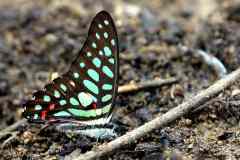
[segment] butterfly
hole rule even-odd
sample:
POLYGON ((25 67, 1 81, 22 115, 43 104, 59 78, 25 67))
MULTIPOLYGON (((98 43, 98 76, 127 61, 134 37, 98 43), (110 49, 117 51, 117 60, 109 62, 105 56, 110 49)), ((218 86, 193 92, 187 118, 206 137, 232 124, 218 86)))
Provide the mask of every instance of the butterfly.
POLYGON ((43 89, 33 93, 33 98, 25 103, 23 115, 29 122, 54 124, 58 127, 67 131, 73 130, 79 133, 85 134, 93 137, 100 134, 101 135, 107 133, 112 134, 111 129, 102 127, 109 123, 112 116, 113 106, 116 97, 118 85, 118 77, 119 67, 118 63, 119 59, 119 54, 118 39, 116 28, 114 22, 109 13, 105 11, 101 11, 94 17, 89 29, 87 38, 84 44, 76 58, 72 63, 68 72, 57 78, 48 84, 43 89))

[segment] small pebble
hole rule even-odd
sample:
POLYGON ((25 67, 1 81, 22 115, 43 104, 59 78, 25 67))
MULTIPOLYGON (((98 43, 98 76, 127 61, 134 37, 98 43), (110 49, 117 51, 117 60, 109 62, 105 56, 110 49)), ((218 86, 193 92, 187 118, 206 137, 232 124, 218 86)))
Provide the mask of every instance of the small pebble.
POLYGON ((23 139, 24 143, 25 144, 26 144, 33 140, 33 134, 31 132, 27 131, 25 131, 22 136, 23 136, 24 141, 23 139))
POLYGON ((240 90, 238 89, 234 89, 231 94, 233 96, 235 96, 240 95, 240 90))
POLYGON ((53 34, 47 34, 45 37, 46 42, 50 44, 54 44, 58 41, 58 37, 53 34))
POLYGON ((173 100, 176 96, 180 97, 184 97, 184 91, 181 85, 177 84, 175 85, 171 88, 171 97, 173 100))
POLYGON ((187 126, 191 126, 192 124, 192 120, 188 119, 186 119, 185 122, 187 126))
POLYGON ((223 145, 223 141, 217 141, 218 146, 219 145, 223 145))
POLYGON ((9 91, 9 86, 7 80, 1 80, 0 78, 0 96, 6 96, 9 91))
POLYGON ((193 144, 189 144, 187 147, 188 149, 192 149, 193 148, 193 144))
POLYGON ((144 122, 148 121, 152 119, 152 115, 146 107, 139 109, 136 111, 136 117, 140 119, 140 120, 144 122))

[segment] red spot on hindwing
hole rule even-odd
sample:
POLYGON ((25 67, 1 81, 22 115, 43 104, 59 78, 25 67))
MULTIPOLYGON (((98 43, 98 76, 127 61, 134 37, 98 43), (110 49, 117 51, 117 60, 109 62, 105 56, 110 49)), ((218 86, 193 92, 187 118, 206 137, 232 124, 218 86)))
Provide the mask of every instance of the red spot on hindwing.
POLYGON ((49 104, 48 108, 50 109, 48 110, 54 110, 55 108, 55 104, 49 104))
POLYGON ((96 103, 93 103, 92 105, 93 109, 96 109, 97 107, 96 103))
POLYGON ((42 111, 41 114, 41 120, 45 120, 47 113, 47 111, 42 111))

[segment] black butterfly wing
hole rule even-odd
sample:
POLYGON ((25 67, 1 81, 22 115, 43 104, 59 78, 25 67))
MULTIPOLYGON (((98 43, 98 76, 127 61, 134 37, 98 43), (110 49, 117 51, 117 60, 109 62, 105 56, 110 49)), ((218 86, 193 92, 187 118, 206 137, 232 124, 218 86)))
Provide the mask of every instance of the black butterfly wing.
POLYGON ((68 72, 45 86, 44 89, 33 94, 34 99, 27 102, 25 106, 24 116, 29 120, 33 122, 43 122, 51 120, 66 120, 82 122, 88 122, 96 120, 100 123, 107 123, 112 112, 114 101, 117 93, 118 75, 118 56, 119 52, 118 47, 118 41, 116 29, 113 21, 110 15, 106 11, 102 11, 96 15, 92 22, 89 30, 87 39, 80 51, 78 56, 72 64, 68 72))

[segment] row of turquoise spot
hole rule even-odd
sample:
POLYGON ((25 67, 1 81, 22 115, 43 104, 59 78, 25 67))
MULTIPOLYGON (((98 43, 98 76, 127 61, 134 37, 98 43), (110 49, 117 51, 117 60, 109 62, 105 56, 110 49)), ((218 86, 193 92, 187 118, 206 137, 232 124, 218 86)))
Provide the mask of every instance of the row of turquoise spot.
MULTIPOLYGON (((91 91, 96 94, 98 94, 99 93, 98 88, 94 83, 88 80, 84 80, 84 85, 91 91)), ((98 82, 99 80, 99 75, 96 71, 92 69, 88 69, 88 75, 94 80, 98 82)), ((102 70, 108 77, 113 78, 113 74, 111 70, 110 70, 108 66, 103 66, 102 70)), ((98 69, 101 65, 101 61, 99 58, 95 57, 93 60, 93 63, 98 69)), ((104 47, 104 52, 107 57, 111 56, 112 54, 111 50, 108 46, 104 47)), ((70 98, 70 103, 73 105, 79 105, 79 102, 73 97, 70 98)), ((112 89, 112 85, 108 84, 104 84, 101 89, 110 90, 112 89)), ((111 99, 112 96, 110 95, 104 95, 106 96, 102 97, 102 101, 105 102, 111 99)), ((50 102, 51 100, 50 96, 46 95, 43 98, 44 102, 50 102)), ((60 84, 60 88, 65 92, 67 91, 67 89, 66 85, 62 84, 60 84)), ((55 90, 54 92, 54 96, 57 98, 60 98, 60 94, 59 91, 55 90)), ((59 101, 60 105, 64 105, 67 104, 66 100, 61 100, 59 101)), ((35 108, 36 110, 40 110, 42 109, 41 105, 36 105, 35 108)), ((81 76, 77 73, 74 73, 74 78, 78 78, 81 76)), ((85 65, 82 61, 80 64, 81 69, 85 67, 85 65)), ((104 38, 108 38, 108 33, 106 32, 104 32, 104 38)), ((109 60, 110 63, 114 64, 114 60, 115 59, 111 58, 109 60)), ((96 43, 93 42, 92 45, 93 48, 97 48, 96 43)), ((104 20, 104 24, 107 25, 110 23, 106 20, 104 20)), ((112 38, 111 43, 114 47, 115 43, 115 42, 112 38)), ((97 32, 96 35, 97 39, 100 39, 100 36, 97 32)), ((91 54, 89 51, 86 55, 91 56, 91 54)), ((102 28, 102 26, 103 25, 99 24, 99 28, 102 28)), ((86 105, 88 103, 84 104, 84 102, 83 101, 83 106, 86 105)), ((82 98, 78 99, 81 101, 82 98)))
MULTIPOLYGON (((92 81, 88 80, 84 80, 83 83, 85 87, 95 94, 99 94, 99 90, 97 86, 92 81)), ((99 73, 94 70, 95 69, 89 69, 88 68, 87 73, 94 81, 99 82, 99 73)), ((107 66, 103 66, 102 69, 103 73, 109 77, 109 78, 113 78, 113 73, 109 67, 107 66)), ((98 57, 94 57, 96 58, 93 58, 92 63, 96 66, 94 67, 100 68, 102 63, 100 59, 98 57)), ((108 47, 104 47, 104 55, 108 57, 112 55, 112 52, 110 48, 108 47)), ((109 62, 113 64, 114 64, 114 60, 113 58, 109 58, 109 62)), ((80 77, 78 73, 74 73, 74 78, 78 78, 80 77)), ((85 67, 85 64, 82 62, 80 62, 80 67, 83 68, 85 67)), ((89 52, 87 52, 87 56, 91 57, 89 56, 93 55, 89 52)), ((107 98, 103 98, 103 101, 107 100, 105 99, 107 98)), ((96 36, 98 37, 99 35, 97 34, 96 36)), ((105 96, 108 97, 110 96, 105 96)))
MULTIPOLYGON (((75 116, 89 117, 103 114, 109 112, 110 110, 111 105, 109 104, 103 107, 103 108, 85 111, 85 110, 78 109, 72 108, 68 109, 68 111, 60 111, 54 114, 54 116, 71 116, 71 114, 69 113, 71 113, 75 116)), ((34 119, 38 119, 39 118, 39 114, 34 114, 34 119)), ((35 109, 36 107, 37 109, 37 106, 41 108, 41 106, 40 105, 36 105, 35 109)), ((29 116, 28 117, 29 119, 29 116)))
MULTIPOLYGON (((80 105, 79 102, 80 100, 81 105, 84 107, 86 107, 90 105, 93 101, 94 99, 96 102, 96 98, 95 97, 91 95, 92 96, 86 96, 86 93, 82 92, 81 91, 78 95, 78 101, 75 97, 71 97, 69 101, 70 101, 70 104, 76 106, 80 105)), ((110 100, 112 97, 112 95, 108 94, 104 96, 103 96, 101 100, 103 101, 101 102, 106 102, 110 100)), ((60 105, 65 105, 67 104, 66 100, 63 99, 59 101, 60 105)), ((35 106, 35 110, 41 110, 42 108, 42 106, 38 104, 36 105, 35 106)), ((112 86, 110 85, 105 84, 104 88, 107 89, 107 90, 112 88, 112 86)), ((48 97, 50 98, 49 95, 48 97)))
MULTIPOLYGON (((86 88, 95 94, 99 94, 99 90, 97 85, 96 84, 89 80, 84 80, 83 83, 86 88)), ((87 73, 94 81, 99 82, 99 73, 97 72, 93 69, 89 69, 88 68, 87 73)), ((103 73, 105 73, 108 77, 113 78, 113 73, 109 67, 107 66, 103 66, 102 69, 103 73)), ((93 58, 92 63, 96 66, 94 67, 100 68, 102 62, 101 61, 98 57, 94 57, 96 58, 93 58)), ((105 56, 109 57, 112 56, 112 52, 110 48, 106 46, 103 49, 105 56)), ((102 97, 102 102, 105 102, 111 99, 112 97, 112 95, 106 95, 102 97)), ((105 84, 101 87, 106 90, 110 90, 112 89, 112 85, 110 84, 105 84)), ((103 35, 106 40, 109 36, 107 32, 103 32, 105 33, 103 35)), ((110 57, 108 61, 113 64, 114 64, 114 59, 110 57)), ((92 45, 93 48, 97 48, 97 46, 95 42, 93 42, 92 45)), ((101 38, 99 34, 100 33, 96 33, 96 38, 99 39, 101 38)), ((104 24, 107 25, 110 23, 106 20, 104 20, 104 24)), ((115 43, 115 42, 112 38, 111 43, 114 47, 115 43)), ((84 68, 83 62, 81 62, 80 65, 81 68, 84 68)), ((90 57, 92 54, 89 52, 87 52, 87 56, 90 57)), ((72 104, 78 104, 74 102, 76 101, 74 101, 73 100, 69 102, 72 104)), ((97 26, 100 28, 104 27, 100 24, 97 26)), ((103 55, 102 51, 99 51, 99 55, 103 55)), ((74 77, 79 79, 79 75, 75 75, 74 77)))

